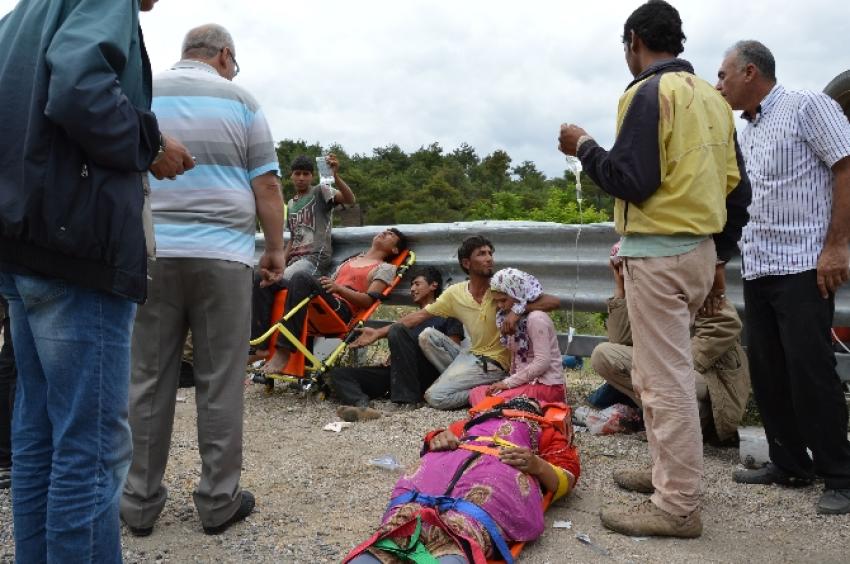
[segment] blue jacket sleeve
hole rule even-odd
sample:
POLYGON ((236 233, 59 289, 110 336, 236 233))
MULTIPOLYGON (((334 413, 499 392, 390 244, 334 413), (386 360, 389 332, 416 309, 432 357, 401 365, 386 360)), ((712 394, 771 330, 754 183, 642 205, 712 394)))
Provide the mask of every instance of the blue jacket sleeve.
POLYGON ((605 150, 592 140, 583 143, 578 156, 582 163, 583 169, 602 190, 615 197, 631 203, 641 203, 654 194, 661 185, 660 156, 658 131, 659 115, 658 86, 659 76, 655 76, 644 83, 632 98, 621 125, 615 142, 610 151, 605 150))
MULTIPOLYGON (((138 2, 127 0, 71 0, 66 7, 69 13, 51 40, 46 57, 50 75, 45 115, 64 130, 68 137, 77 144, 95 164, 125 172, 147 170, 159 147, 159 128, 154 114, 133 104, 122 90, 119 77, 127 65, 131 44, 138 31, 138 2)), ((143 73, 141 62, 130 61, 135 66, 143 73)))

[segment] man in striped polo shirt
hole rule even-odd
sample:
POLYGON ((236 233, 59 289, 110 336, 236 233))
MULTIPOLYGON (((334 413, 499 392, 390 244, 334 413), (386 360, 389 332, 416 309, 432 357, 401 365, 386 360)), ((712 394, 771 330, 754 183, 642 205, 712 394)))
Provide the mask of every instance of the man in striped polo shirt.
POLYGON ((739 140, 753 191, 749 222, 741 239, 748 348, 753 389, 768 439, 771 463, 761 469, 736 472, 734 478, 738 483, 807 485, 818 475, 825 480, 825 490, 817 504, 818 514, 850 513, 850 444, 847 439, 848 416, 830 339, 835 293, 850 275, 850 124, 838 104, 824 94, 784 89, 775 79, 775 61, 770 51, 758 41, 740 41, 727 52, 718 73, 717 89, 748 123, 739 140))
POLYGON ((155 181, 151 183, 157 259, 152 267, 148 302, 138 310, 133 334, 130 410, 134 455, 121 503, 121 516, 135 536, 148 536, 167 499, 162 480, 168 456, 182 347, 189 329, 193 336, 199 450, 204 465, 194 499, 205 533, 217 534, 248 515, 255 505, 252 493, 240 489, 243 415, 243 384, 249 334, 252 275, 256 219, 265 230, 266 248, 259 267, 266 280, 275 280, 283 270, 283 204, 277 172, 278 164, 272 136, 262 111, 252 95, 231 82, 238 72, 233 39, 223 27, 211 23, 189 31, 184 40, 181 61, 155 78, 153 109, 163 130, 183 142, 197 161, 191 175, 170 183, 155 181))

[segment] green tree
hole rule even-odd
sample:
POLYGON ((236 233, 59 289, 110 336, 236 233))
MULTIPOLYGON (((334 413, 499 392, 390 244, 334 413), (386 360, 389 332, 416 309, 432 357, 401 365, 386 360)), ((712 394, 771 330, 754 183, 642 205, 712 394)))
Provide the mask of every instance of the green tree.
POLYGON ((614 201, 591 182, 587 175, 582 176, 585 209, 579 214, 575 199, 575 184, 572 173, 566 171, 561 177, 547 178, 530 160, 511 167, 512 160, 507 152, 499 149, 481 159, 474 148, 465 143, 447 153, 438 143, 428 144, 409 154, 395 144, 374 148, 370 154, 349 154, 339 144, 332 144, 325 148, 318 143, 308 143, 303 140, 282 140, 276 148, 281 167, 285 194, 291 195, 293 190, 288 178, 289 163, 297 155, 304 154, 312 158, 331 152, 337 154, 341 164, 340 172, 354 191, 366 224, 379 224, 447 222, 476 219, 530 220, 569 223, 598 221, 609 219, 614 201))

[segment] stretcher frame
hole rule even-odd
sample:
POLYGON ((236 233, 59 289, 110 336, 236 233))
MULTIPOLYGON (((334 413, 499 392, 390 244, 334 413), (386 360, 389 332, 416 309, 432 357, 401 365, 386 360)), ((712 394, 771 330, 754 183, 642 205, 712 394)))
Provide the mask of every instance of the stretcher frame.
POLYGON ((390 284, 380 293, 369 293, 375 300, 369 307, 360 312, 348 322, 344 322, 322 296, 315 293, 303 299, 289 311, 283 314, 288 290, 282 289, 276 294, 271 317, 277 319, 265 333, 250 342, 250 346, 257 346, 269 340, 269 350, 273 351, 276 343, 276 339, 282 337, 288 340, 297 350, 290 355, 288 363, 281 373, 261 374, 257 368, 253 372, 255 376, 259 374, 267 379, 299 384, 303 392, 313 391, 321 387, 323 374, 334 367, 358 335, 357 329, 362 328, 375 311, 399 284, 409 268, 415 264, 416 256, 412 250, 406 249, 401 252, 389 263, 396 266, 396 273, 390 284), (308 338, 314 336, 338 338, 342 340, 324 360, 317 357, 306 344, 308 338), (304 307, 308 308, 304 326, 298 338, 283 324, 304 307))

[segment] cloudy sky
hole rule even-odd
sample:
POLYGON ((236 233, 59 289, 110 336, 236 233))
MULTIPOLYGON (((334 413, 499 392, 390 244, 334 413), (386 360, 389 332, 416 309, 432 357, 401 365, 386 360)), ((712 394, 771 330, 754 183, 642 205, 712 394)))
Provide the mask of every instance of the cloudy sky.
MULTIPOLYGON (((483 156, 498 148, 506 150, 516 164, 529 159, 550 176, 561 175, 566 165, 555 148, 558 126, 563 120, 580 124, 605 145, 612 142, 617 99, 631 77, 624 63, 620 37, 625 19, 641 2, 624 0, 568 1, 435 0, 315 0, 306 3, 275 0, 160 0, 154 10, 141 18, 155 73, 178 60, 182 37, 190 27, 209 22, 221 23, 233 33, 241 73, 236 81, 254 93, 264 108, 276 139, 293 138, 324 144, 339 143, 350 153, 371 153, 372 148, 394 143, 409 151, 436 141, 449 151, 466 141, 483 156)), ((713 83, 724 50, 737 39, 760 39, 774 51, 779 80, 788 86, 820 90, 837 74, 850 68, 850 52, 847 48, 850 8, 846 0, 767 1, 761 0, 683 0, 674 3, 681 13, 688 38, 683 56, 693 63, 698 74, 713 83)), ((0 15, 14 7, 15 0, 0 0, 0 15)))

